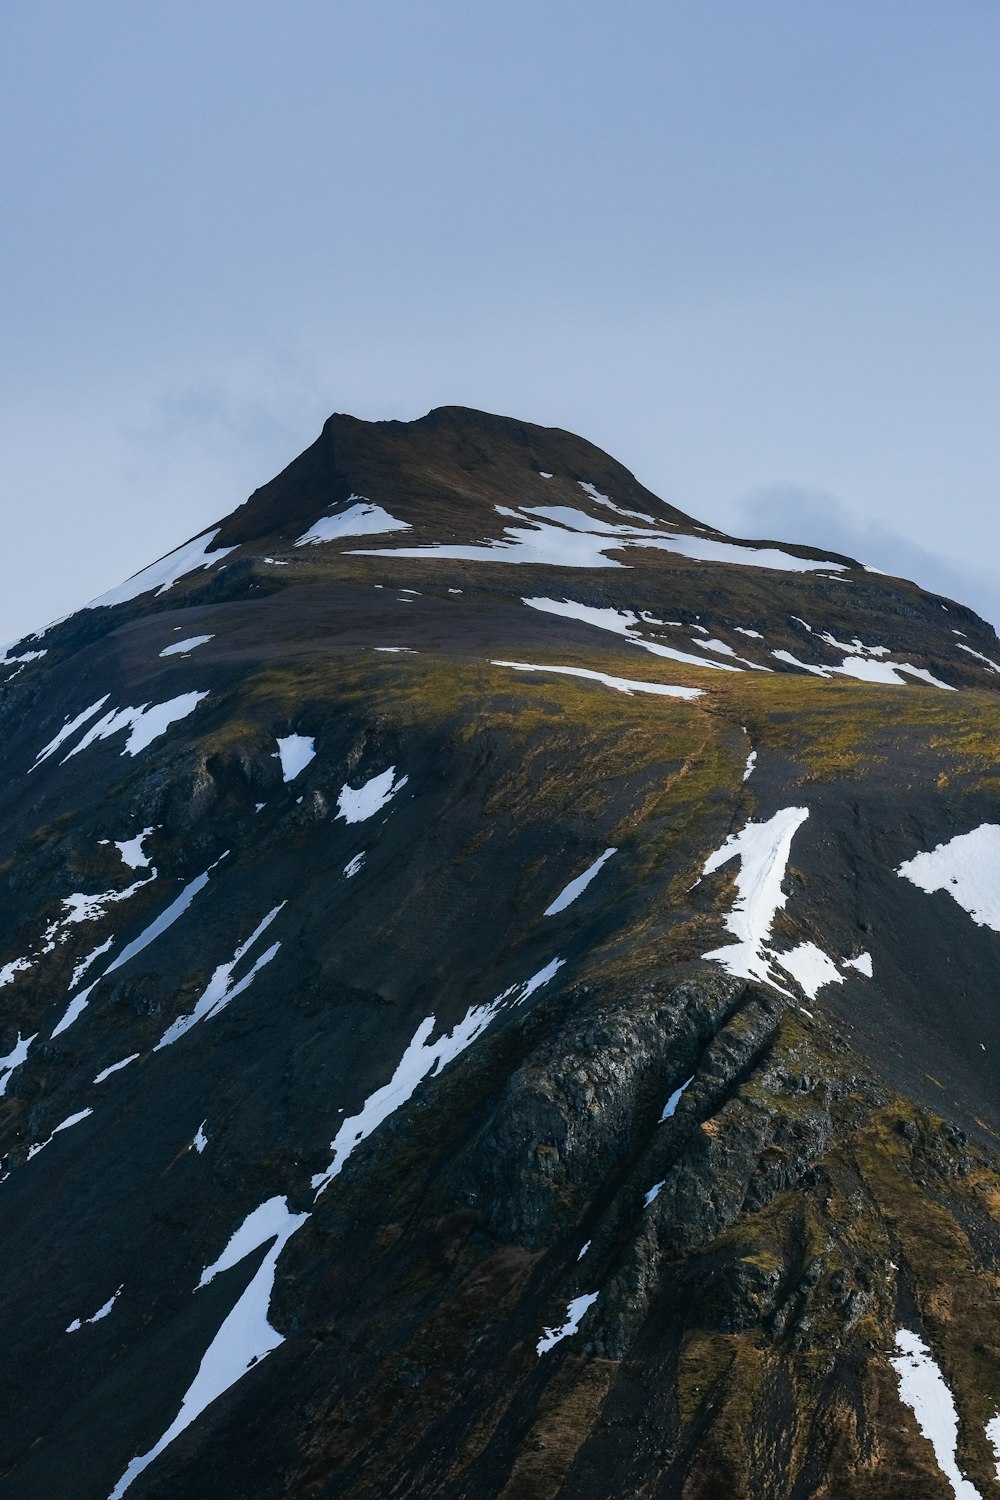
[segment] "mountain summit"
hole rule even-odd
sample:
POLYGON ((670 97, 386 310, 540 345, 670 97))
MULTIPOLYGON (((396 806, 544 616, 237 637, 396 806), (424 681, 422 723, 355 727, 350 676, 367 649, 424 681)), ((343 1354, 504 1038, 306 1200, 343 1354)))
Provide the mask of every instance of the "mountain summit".
POLYGON ((232 514, 92 604, 2 653, 0 815, 0 1279, 5 1352, 0 1407, 0 1495, 17 1500, 384 1500, 907 1500, 1000 1495, 1000 1016, 1000 641, 971 610, 837 554, 723 535, 655 497, 615 460, 573 434, 456 407, 407 424, 331 416, 317 442, 232 514))

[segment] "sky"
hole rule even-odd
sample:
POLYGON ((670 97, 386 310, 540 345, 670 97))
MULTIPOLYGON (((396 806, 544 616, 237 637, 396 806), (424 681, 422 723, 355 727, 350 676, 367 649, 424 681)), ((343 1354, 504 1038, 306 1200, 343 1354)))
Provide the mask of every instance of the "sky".
POLYGON ((474 406, 576 431, 610 451, 664 499, 732 533, 827 545, 961 599, 1000 625, 1000 337, 1000 8, 991 0, 561 0, 285 0, 281 6, 256 0, 37 0, 0 9, 0 328, 0 643, 68 612, 228 513, 311 442, 331 411, 410 420, 443 403, 474 406))

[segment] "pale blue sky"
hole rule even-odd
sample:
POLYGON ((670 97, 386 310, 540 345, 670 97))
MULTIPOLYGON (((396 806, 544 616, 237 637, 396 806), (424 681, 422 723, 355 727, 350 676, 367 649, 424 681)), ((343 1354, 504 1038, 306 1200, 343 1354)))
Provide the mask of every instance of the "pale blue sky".
POLYGON ((89 0, 35 0, 0 13, 0 298, 0 472, 5 544, 0 560, 0 642, 78 605, 233 508, 308 443, 330 410, 408 419, 444 402, 474 405, 576 430, 613 452, 662 496, 722 527, 859 547, 878 567, 900 567, 999 618, 1000 379, 1000 8, 990 0, 617 0, 509 0, 491 7, 465 0, 89 0))

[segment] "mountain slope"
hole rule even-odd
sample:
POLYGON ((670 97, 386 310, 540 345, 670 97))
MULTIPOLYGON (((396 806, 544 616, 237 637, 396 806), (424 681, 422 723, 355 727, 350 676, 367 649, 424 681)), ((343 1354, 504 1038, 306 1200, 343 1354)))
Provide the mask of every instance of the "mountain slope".
POLYGON ((0 1424, 0 1496, 159 1496, 816 1497, 998 1494, 1000 1188, 994 976, 1000 941, 998 776, 1000 641, 970 610, 842 557, 725 537, 656 499, 610 457, 570 434, 449 407, 409 425, 332 417, 315 445, 220 524, 86 609, 6 651, 1 692, 6 769, 0 791, 0 1097, 4 1368, 0 1424))

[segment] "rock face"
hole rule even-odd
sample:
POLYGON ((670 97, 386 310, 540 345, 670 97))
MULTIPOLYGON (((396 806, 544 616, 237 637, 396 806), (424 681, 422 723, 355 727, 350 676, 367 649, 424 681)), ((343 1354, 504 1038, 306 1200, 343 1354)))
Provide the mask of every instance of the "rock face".
POLYGON ((8 649, 0 670, 4 763, 0 794, 0 1282, 5 1353, 0 1383, 0 1494, 23 1500, 436 1496, 468 1500, 870 1499, 1000 1495, 1000 1074, 1000 894, 1000 641, 970 610, 840 557, 722 536, 655 498, 614 460, 573 435, 456 408, 409 424, 331 418, 317 443, 231 516, 89 608, 8 649))

